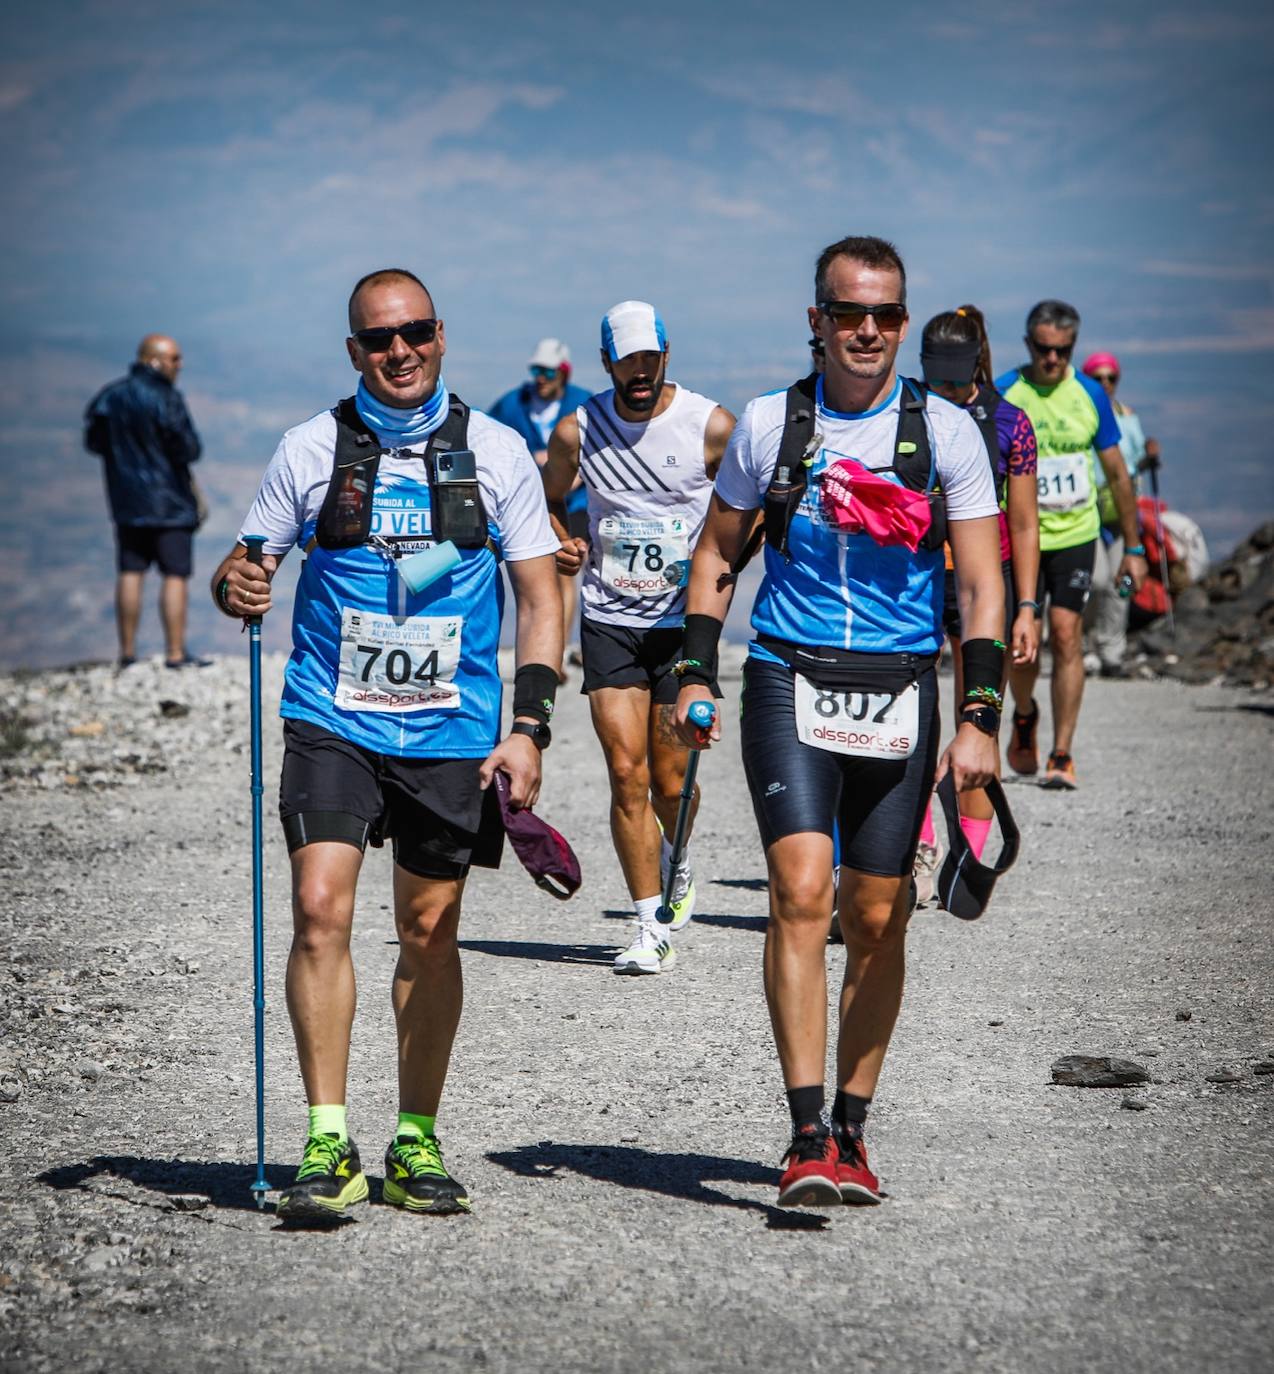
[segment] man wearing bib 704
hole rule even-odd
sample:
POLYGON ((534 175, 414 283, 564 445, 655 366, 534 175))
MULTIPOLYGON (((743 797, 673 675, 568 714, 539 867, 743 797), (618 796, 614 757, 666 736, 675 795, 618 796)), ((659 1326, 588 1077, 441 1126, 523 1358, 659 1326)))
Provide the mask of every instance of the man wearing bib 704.
MULTIPOLYGON (((1032 356, 1028 365, 1005 372, 995 384, 1003 396, 1028 414, 1036 434, 1040 556, 1036 614, 1041 617, 1048 601, 1054 742, 1040 785, 1069 791, 1078 785, 1071 750, 1083 693, 1082 620, 1089 596, 1100 525, 1093 455, 1100 461, 1118 509, 1126 549, 1116 574, 1116 585, 1126 578, 1129 594, 1141 586, 1148 568, 1138 536, 1135 498, 1119 446, 1120 431, 1104 389, 1070 364, 1080 323, 1078 311, 1063 301, 1045 300, 1036 305, 1027 317, 1025 341, 1032 356)), ((1007 761, 1016 772, 1032 776, 1038 770, 1037 729, 1040 712, 1032 696, 1039 672, 1039 660, 1010 667, 1009 679, 1015 708, 1007 761)))
POLYGON ((634 936, 615 961, 615 973, 656 974, 672 968, 676 958, 668 932, 682 928, 692 915, 694 892, 688 854, 673 877, 671 926, 656 921, 688 754, 672 723, 677 687, 672 671, 680 645, 690 556, 701 529, 715 474, 735 420, 712 400, 667 380, 668 345, 663 321, 650 304, 628 300, 613 307, 602 321, 602 364, 615 384, 560 420, 551 437, 543 478, 553 520, 562 541, 557 566, 567 576, 584 571, 580 638, 584 685, 611 782, 611 832, 635 910, 634 936), (583 477, 588 500, 589 540, 569 536, 564 502, 578 472, 583 477))
POLYGON ((951 770, 960 789, 983 786, 994 774, 1005 611, 995 490, 981 434, 970 414, 895 374, 895 357, 907 330, 905 270, 894 246, 876 237, 854 237, 830 245, 819 258, 809 323, 825 345, 824 376, 750 401, 731 438, 692 567, 677 723, 686 738, 689 706, 707 695, 731 590, 728 574, 762 509, 765 521, 765 572, 752 613, 753 639, 744 671, 740 733, 745 769, 769 869, 770 911, 764 958, 765 989, 793 1123, 777 1200, 783 1206, 879 1201, 879 1185, 866 1160, 863 1127, 902 999, 912 863, 935 775, 951 770), (967 601, 962 640, 965 695, 955 739, 940 761, 936 664, 942 643, 944 533, 967 601), (840 842, 839 916, 847 954, 837 1039, 837 1087, 829 1131, 823 1120, 827 1015, 825 947, 832 894, 832 834, 838 823, 840 842))
POLYGON ((456 929, 469 865, 497 866, 504 839, 492 774, 506 771, 514 804, 532 806, 538 795, 562 646, 561 605, 553 556, 557 550, 535 462, 521 437, 450 395, 440 374, 446 336, 427 289, 405 269, 387 269, 362 278, 350 296, 348 354, 360 377, 357 394, 285 433, 234 547, 213 578, 216 604, 231 616, 261 615, 270 609, 270 577, 294 543, 305 553, 293 611, 293 643, 281 702, 285 745, 279 806, 292 863, 294 933, 287 974, 288 1001, 309 1108, 309 1130, 300 1170, 279 1201, 279 1215, 299 1221, 323 1220, 368 1197, 368 1188, 346 1121, 346 1078, 356 990, 349 945, 358 876, 366 844, 393 840, 395 916, 400 949, 392 989, 398 1036, 399 1118, 385 1161, 384 1199, 414 1212, 468 1211, 468 1194, 444 1166, 434 1126, 463 997, 456 929), (496 658, 503 606, 499 561, 505 562, 518 606, 513 726, 501 740, 501 688, 496 658), (436 556, 443 572, 426 583, 408 563, 412 555, 436 556), (265 536, 263 567, 247 562, 245 536, 265 536))

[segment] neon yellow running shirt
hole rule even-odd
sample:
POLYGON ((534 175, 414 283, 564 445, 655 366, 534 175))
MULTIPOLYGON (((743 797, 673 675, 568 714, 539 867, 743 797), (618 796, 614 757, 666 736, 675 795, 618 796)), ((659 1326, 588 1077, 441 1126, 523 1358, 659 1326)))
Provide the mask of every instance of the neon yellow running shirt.
POLYGON ((1029 379, 1024 369, 1015 369, 1000 376, 995 385, 1004 397, 1029 415, 1038 443, 1037 474, 1041 552, 1073 547, 1097 539, 1101 524, 1098 511, 1095 450, 1119 444, 1120 432, 1109 399, 1100 385, 1069 367, 1064 378, 1052 388, 1040 387, 1029 379))

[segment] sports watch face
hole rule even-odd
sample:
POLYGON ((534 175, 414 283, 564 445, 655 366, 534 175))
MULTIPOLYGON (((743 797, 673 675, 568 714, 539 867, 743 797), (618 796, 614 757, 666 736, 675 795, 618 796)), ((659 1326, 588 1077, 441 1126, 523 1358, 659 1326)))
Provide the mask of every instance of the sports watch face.
POLYGON ((545 750, 551 742, 551 729, 546 723, 516 722, 512 725, 510 733, 526 735, 532 740, 541 751, 545 750))
POLYGON ((990 706, 984 705, 971 710, 963 711, 962 719, 973 724, 981 731, 991 736, 998 735, 1001 718, 1000 713, 990 706))

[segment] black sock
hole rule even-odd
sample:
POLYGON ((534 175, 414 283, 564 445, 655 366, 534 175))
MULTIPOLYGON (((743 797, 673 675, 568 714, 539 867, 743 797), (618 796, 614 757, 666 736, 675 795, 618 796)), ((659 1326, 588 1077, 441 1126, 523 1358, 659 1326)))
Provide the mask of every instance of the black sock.
POLYGON ((825 1099, 823 1086, 820 1085, 790 1089, 786 1093, 795 1131, 799 1133, 805 1127, 812 1125, 822 1126, 822 1115, 825 1099))
POLYGON ((842 1133, 861 1137, 864 1125, 872 1098, 848 1093, 838 1089, 835 1095, 832 1113, 833 1125, 842 1133))

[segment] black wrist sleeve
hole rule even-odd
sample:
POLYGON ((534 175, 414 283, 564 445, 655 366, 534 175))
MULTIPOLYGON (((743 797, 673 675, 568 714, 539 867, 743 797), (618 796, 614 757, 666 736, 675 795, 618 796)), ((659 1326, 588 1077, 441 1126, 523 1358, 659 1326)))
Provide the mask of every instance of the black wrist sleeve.
POLYGON ((681 683, 697 682, 710 687, 716 681, 718 666, 718 644, 723 627, 722 622, 711 616, 699 614, 686 615, 683 637, 682 660, 686 665, 679 673, 681 683))
POLYGON ((516 670, 514 681, 513 715, 530 717, 542 724, 549 724, 553 713, 559 678, 555 670, 543 664, 526 664, 516 670))
POLYGON ((965 700, 980 700, 999 699, 1004 666, 1005 648, 999 640, 983 638, 962 641, 961 649, 965 700))

